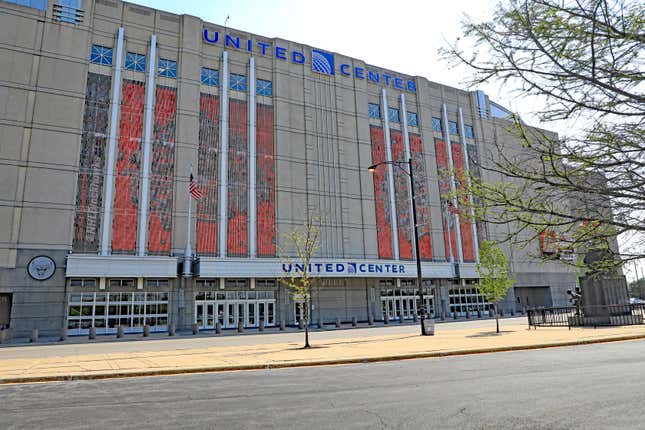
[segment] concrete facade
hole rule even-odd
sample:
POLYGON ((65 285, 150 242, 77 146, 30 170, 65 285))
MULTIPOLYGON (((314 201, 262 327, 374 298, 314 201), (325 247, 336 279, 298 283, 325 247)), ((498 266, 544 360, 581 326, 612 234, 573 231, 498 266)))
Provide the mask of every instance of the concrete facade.
MULTIPOLYGON (((442 179, 441 170, 465 168, 465 158, 475 159, 500 138, 513 144, 503 119, 492 118, 486 97, 397 72, 385 70, 356 59, 321 50, 332 58, 332 68, 313 70, 318 48, 230 29, 186 15, 176 15, 116 0, 81 0, 74 23, 57 15, 52 1, 42 10, 0 0, 0 295, 11 302, 9 324, 17 336, 36 328, 47 334, 68 326, 72 334, 82 334, 99 320, 98 331, 111 332, 117 323, 138 331, 144 323, 165 331, 169 322, 186 329, 194 323, 212 329, 219 318, 226 328, 241 320, 248 326, 298 320, 298 303, 276 279, 285 273, 279 252, 289 253, 282 235, 314 215, 321 216, 321 247, 316 259, 324 278, 311 301, 313 320, 383 319, 386 312, 411 318, 416 303, 412 297, 415 277, 407 177, 385 166, 375 175, 366 169, 378 161, 414 159, 421 210, 423 272, 434 315, 488 308, 474 289, 477 242, 502 236, 491 226, 470 226, 441 198, 442 187, 455 187, 442 179), (41 282, 28 275, 28 263, 39 254, 52 258, 57 268, 50 278, 41 282), (199 273, 189 279, 178 275, 189 230, 192 250, 199 258, 199 273), (187 229, 191 167, 203 199, 192 202, 192 225, 187 229), (145 57, 143 69, 133 65, 131 53, 145 57), (369 103, 380 108, 379 115, 369 115, 369 103), (111 61, 93 56, 100 47, 111 61), (217 80, 202 75, 216 70, 217 80)), ((530 250, 509 250, 520 305, 556 305, 566 303, 565 290, 575 285, 575 275, 561 263, 541 263, 530 257, 540 247, 530 250)), ((511 290, 505 304, 508 310, 518 301, 511 290)))

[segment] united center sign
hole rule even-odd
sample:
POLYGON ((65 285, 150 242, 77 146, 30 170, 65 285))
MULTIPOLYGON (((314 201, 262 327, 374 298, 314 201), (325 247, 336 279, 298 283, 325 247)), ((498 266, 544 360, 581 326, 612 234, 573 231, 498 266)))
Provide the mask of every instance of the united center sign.
POLYGON ((255 53, 264 56, 272 56, 279 61, 289 61, 294 64, 311 64, 312 71, 322 74, 333 75, 337 72, 341 75, 355 79, 369 81, 373 83, 403 91, 416 92, 416 82, 412 79, 405 78, 366 67, 355 66, 345 63, 340 63, 336 68, 335 54, 312 48, 310 58, 302 50, 289 50, 285 47, 249 38, 245 39, 227 34, 222 34, 218 31, 204 28, 202 32, 202 38, 205 43, 216 45, 220 44, 227 48, 255 53))

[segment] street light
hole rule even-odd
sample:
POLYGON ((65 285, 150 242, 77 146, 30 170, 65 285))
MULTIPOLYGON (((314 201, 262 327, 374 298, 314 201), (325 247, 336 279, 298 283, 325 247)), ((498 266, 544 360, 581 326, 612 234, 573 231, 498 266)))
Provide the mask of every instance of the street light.
POLYGON ((419 297, 421 304, 420 313, 421 331, 421 335, 427 335, 424 322, 425 318, 425 303, 423 293, 421 265, 419 246, 419 240, 416 209, 416 203, 414 187, 414 181, 412 164, 412 160, 410 157, 407 162, 389 161, 385 161, 369 166, 367 171, 374 172, 377 167, 381 165, 390 164, 396 166, 407 175, 409 176, 410 180, 413 218, 416 256, 417 276, 417 284, 419 297), (400 166, 405 164, 409 165, 407 170, 400 166))

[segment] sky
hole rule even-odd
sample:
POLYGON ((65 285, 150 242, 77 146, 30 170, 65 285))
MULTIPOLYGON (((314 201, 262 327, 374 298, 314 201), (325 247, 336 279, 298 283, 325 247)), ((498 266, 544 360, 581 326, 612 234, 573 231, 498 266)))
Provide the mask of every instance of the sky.
MULTIPOLYGON (((470 75, 466 68, 451 69, 438 53, 439 48, 446 47, 461 35, 461 24, 463 20, 485 21, 491 18, 498 0, 388 0, 353 1, 349 0, 185 0, 128 0, 135 3, 178 14, 189 14, 215 24, 223 25, 228 15, 228 27, 268 37, 277 37, 360 59, 368 64, 414 76, 418 75, 442 84, 469 90, 480 89, 487 93, 492 100, 519 114, 528 124, 556 131, 562 136, 579 128, 575 123, 541 123, 532 115, 541 109, 542 100, 519 95, 493 82, 474 88, 466 88, 465 83, 470 75)), ((640 264, 641 276, 645 276, 645 264, 640 264)), ((633 278, 633 269, 625 271, 629 279, 633 278)))
POLYGON ((493 82, 474 88, 467 88, 465 83, 469 75, 466 68, 451 69, 446 61, 440 58, 438 50, 455 41, 462 33, 461 23, 465 19, 479 21, 491 19, 498 0, 454 0, 448 1, 426 0, 376 0, 366 1, 344 0, 190 0, 186 1, 156 0, 128 0, 136 3, 178 14, 188 14, 222 26, 229 16, 226 26, 268 37, 277 37, 363 60, 368 64, 414 76, 418 75, 442 84, 469 90, 479 89, 487 93, 491 99, 517 113, 530 125, 539 126, 564 134, 571 129, 571 124, 542 124, 531 114, 540 110, 542 101, 512 93, 508 89, 493 82))
MULTIPOLYGON (((205 21, 223 25, 228 15, 229 27, 269 37, 278 37, 360 59, 370 64, 406 74, 423 76, 429 80, 464 89, 465 73, 456 73, 448 68, 447 64, 439 59, 438 49, 455 40, 460 34, 460 22, 467 14, 475 19, 484 19, 490 16, 496 2, 492 0, 456 0, 448 1, 418 0, 368 1, 334 0, 316 1, 294 0, 201 0, 180 1, 159 0, 129 0, 136 3, 179 14, 185 13, 199 17, 205 21)), ((477 88, 483 90, 496 101, 513 110, 517 110, 515 101, 499 91, 494 84, 477 88)), ((522 113, 530 111, 524 107, 522 113)))

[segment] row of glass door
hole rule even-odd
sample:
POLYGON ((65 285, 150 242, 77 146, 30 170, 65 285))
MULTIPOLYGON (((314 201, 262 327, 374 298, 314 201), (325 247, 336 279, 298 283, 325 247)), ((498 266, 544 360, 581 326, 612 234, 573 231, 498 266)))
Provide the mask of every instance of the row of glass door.
POLYGON ((214 329, 218 320, 223 328, 236 328, 240 322, 246 327, 258 327, 263 320, 265 326, 271 326, 275 325, 275 299, 263 300, 250 300, 235 300, 229 301, 211 300, 196 301, 195 306, 195 321, 200 329, 214 329))
MULTIPOLYGON (((384 320, 386 314, 389 320, 399 320, 403 315, 403 319, 413 319, 415 314, 418 314, 418 296, 414 295, 405 295, 401 296, 381 296, 382 317, 384 320)), ((426 316, 434 317, 434 299, 432 295, 424 295, 426 316)))

